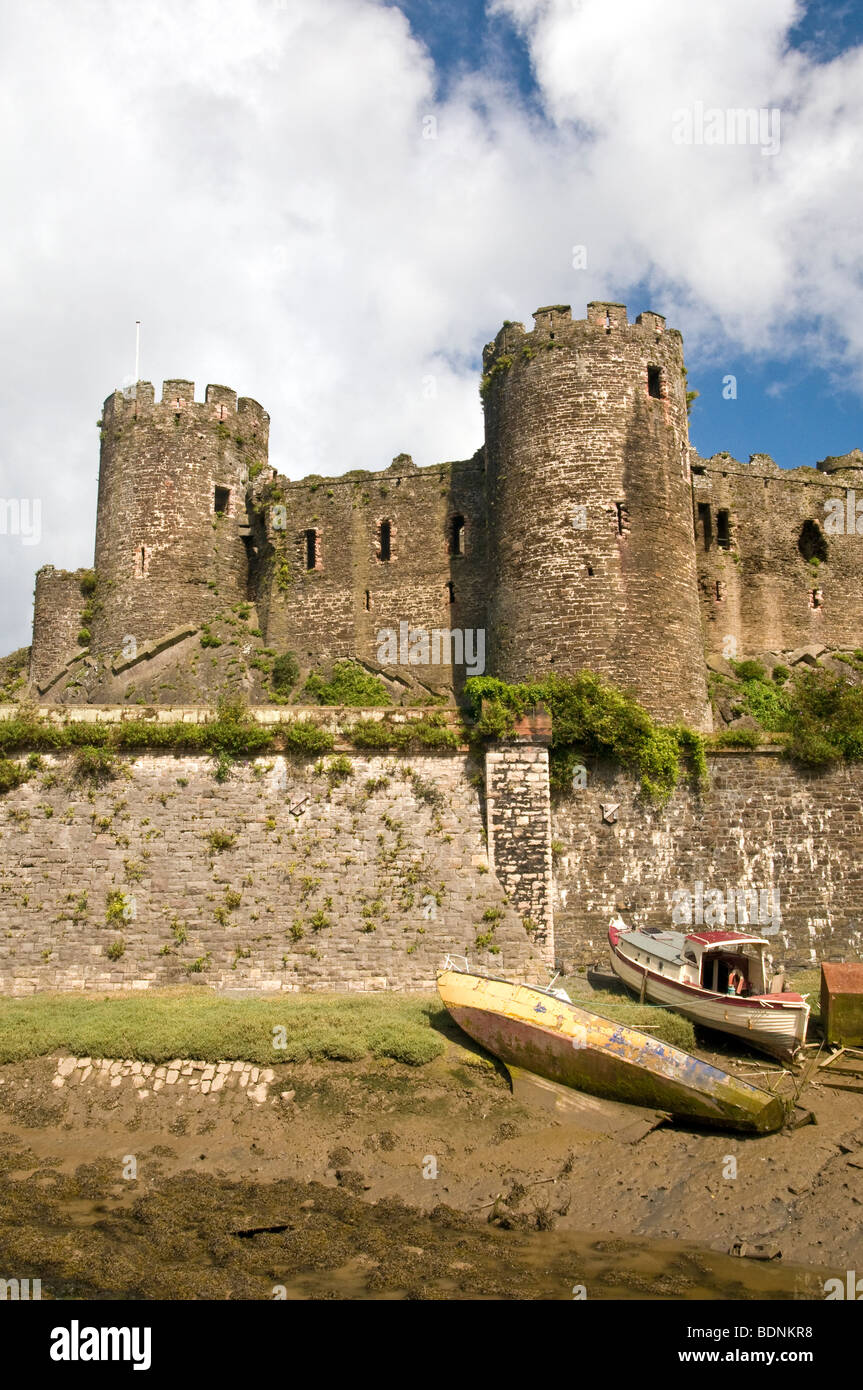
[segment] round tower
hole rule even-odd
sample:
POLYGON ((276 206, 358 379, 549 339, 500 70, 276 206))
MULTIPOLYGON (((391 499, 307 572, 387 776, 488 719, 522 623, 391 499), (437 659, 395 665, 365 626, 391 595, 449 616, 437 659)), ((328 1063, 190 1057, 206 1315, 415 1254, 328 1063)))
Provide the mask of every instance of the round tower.
POLYGON ((509 322, 485 350, 483 379, 490 527, 489 672, 512 682, 553 671, 570 673, 588 667, 631 692, 662 722, 683 720, 702 730, 710 726, 698 600, 689 462, 685 375, 681 335, 656 314, 643 313, 630 325, 623 305, 593 302, 584 321, 572 321, 569 305, 537 309, 532 332, 509 322))
POLYGON ((110 654, 122 651, 132 637, 137 644, 154 640, 183 625, 202 623, 248 595, 247 519, 245 509, 245 487, 250 466, 267 461, 269 417, 259 404, 225 387, 209 385, 204 403, 194 401, 194 384, 186 380, 164 381, 161 402, 155 403, 153 385, 142 381, 129 392, 115 392, 103 406, 95 559, 97 584, 91 624, 91 653, 110 654))

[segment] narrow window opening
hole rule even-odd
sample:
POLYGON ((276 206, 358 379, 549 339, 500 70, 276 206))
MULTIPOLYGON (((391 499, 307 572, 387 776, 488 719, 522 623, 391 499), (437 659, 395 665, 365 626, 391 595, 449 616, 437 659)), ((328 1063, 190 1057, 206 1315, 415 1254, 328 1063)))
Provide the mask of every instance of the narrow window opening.
POLYGON ((606 332, 610 333, 611 329, 611 320, 610 311, 606 310, 605 317, 605 326, 606 332))
POLYGON ((715 597, 717 602, 723 601, 724 596, 723 581, 717 580, 715 584, 715 597))
POLYGON ((808 562, 815 560, 826 562, 828 555, 828 548, 826 540, 817 522, 813 520, 806 520, 802 526, 798 540, 798 550, 802 557, 808 562))
POLYGON ((216 486, 214 490, 214 512, 218 515, 225 515, 228 511, 231 496, 230 489, 222 487, 216 486))
POLYGON ((149 553, 146 546, 142 546, 135 552, 135 578, 142 578, 147 577, 149 566, 149 553))
POLYGON ((370 611, 371 606, 370 599, 370 591, 366 588, 364 596, 364 606, 366 611, 370 611))
POLYGON ((589 563, 587 566, 587 573, 589 577, 594 577, 594 569, 589 563))
POLYGON ((455 600, 455 595, 454 584, 450 581, 446 583, 447 599, 447 603, 450 605, 454 604, 455 600))
POLYGON ((391 561, 391 522, 387 520, 380 522, 379 533, 379 559, 382 561, 391 561))
POLYGON ((820 589, 814 589, 810 591, 809 607, 813 609, 819 609, 823 604, 823 591, 820 589))
POLYGON ((712 540, 712 521, 710 504, 705 503, 698 503, 698 519, 702 534, 704 547, 707 552, 710 549, 712 540))
POLYGON ((731 545, 731 535, 730 514, 727 509, 722 509, 717 512, 717 545, 723 549, 730 549, 731 545))
POLYGON ((464 555, 465 520, 462 515, 454 515, 451 520, 450 547, 450 553, 453 555, 464 555))
POLYGON ((623 502, 615 502, 616 523, 617 535, 623 535, 628 534, 629 528, 629 515, 628 510, 623 502))
POLYGON ((648 382, 648 394, 652 397, 657 398, 661 398, 662 394, 661 385, 661 369, 656 366, 648 366, 647 370, 648 382))
POLYGON ((305 565, 307 570, 312 570, 316 568, 317 562, 317 533, 313 528, 305 531, 304 537, 305 551, 305 565))

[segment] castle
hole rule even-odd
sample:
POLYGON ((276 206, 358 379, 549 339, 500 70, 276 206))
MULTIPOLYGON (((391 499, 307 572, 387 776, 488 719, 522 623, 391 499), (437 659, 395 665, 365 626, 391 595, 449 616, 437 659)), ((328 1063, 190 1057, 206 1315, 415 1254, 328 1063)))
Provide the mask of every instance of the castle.
MULTIPOLYGON (((382 471, 288 480, 268 466, 268 413, 255 401, 211 385, 199 403, 189 380, 166 380, 159 403, 149 382, 110 396, 103 407, 94 573, 43 568, 37 575, 29 678, 42 701, 119 703, 144 694, 150 703, 177 698, 176 673, 222 615, 247 604, 253 629, 270 655, 291 652, 306 672, 350 657, 381 677, 404 704, 458 693, 466 675, 480 668, 452 634, 482 634, 484 672, 510 681, 588 667, 632 691, 657 719, 711 728, 704 655, 744 656, 805 646, 856 647, 863 633, 860 563, 850 537, 825 534, 825 514, 837 498, 845 506, 863 472, 860 451, 807 468, 781 470, 768 456, 699 458, 689 444, 682 336, 654 312, 629 322, 624 305, 593 301, 581 322, 562 304, 537 309, 532 330, 507 321, 483 355, 484 446, 467 460, 419 468, 404 454, 382 471), (443 633, 439 646, 382 647, 381 633, 443 633)), ((196 668, 197 699, 211 698, 218 673, 196 668)), ((248 688, 261 679, 253 662, 242 667, 248 688)), ((251 693, 266 701, 266 684, 251 693)))

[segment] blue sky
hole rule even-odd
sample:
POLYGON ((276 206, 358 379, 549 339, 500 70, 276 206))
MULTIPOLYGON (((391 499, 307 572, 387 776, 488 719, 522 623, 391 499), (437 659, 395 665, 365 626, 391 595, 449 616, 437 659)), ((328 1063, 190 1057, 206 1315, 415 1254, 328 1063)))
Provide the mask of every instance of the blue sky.
POLYGON ((220 0, 217 26, 212 0, 141 0, 112 25, 92 0, 3 0, 0 78, 5 97, 0 162, 7 215, 1 240, 0 500, 41 504, 40 536, 0 533, 0 653, 28 643, 34 573, 45 563, 67 568, 92 565, 101 401, 133 377, 135 320, 143 320, 142 376, 157 383, 172 377, 227 384, 260 401, 272 416, 270 461, 288 477, 382 468, 403 451, 421 465, 470 456, 483 440, 478 384, 481 349, 507 318, 526 322, 539 304, 569 302, 577 318, 591 299, 625 301, 631 316, 651 307, 684 335, 690 385, 701 393, 691 416, 692 439, 702 454, 767 452, 787 468, 863 446, 863 7, 811 0, 351 0, 220 0), (782 140, 767 158, 758 143, 715 146, 674 138, 676 112, 707 108, 779 110, 782 140), (737 399, 722 399, 725 376, 737 377, 737 399), (587 265, 574 265, 574 247, 586 247, 587 265))
MULTIPOLYGON (((752 453, 768 453, 783 467, 811 466, 821 459, 863 446, 863 399, 859 379, 850 379, 841 365, 818 367, 805 348, 780 355, 742 354, 728 343, 723 351, 718 343, 687 347, 689 386, 700 393, 690 416, 690 437, 704 457, 723 450, 745 461, 752 453), (722 395, 727 375, 736 377, 736 398, 722 395)), ((464 71, 494 71, 532 111, 541 115, 542 103, 525 39, 506 13, 490 13, 483 0, 400 0, 399 6, 435 61, 437 92, 444 97, 464 71)), ((788 34, 788 45, 822 63, 863 43, 863 4, 838 0, 813 0, 788 34)), ((630 319, 647 307, 663 312, 663 305, 645 280, 619 282, 608 293, 628 306, 630 319)), ((814 320, 799 323, 801 340, 818 326, 814 320)), ((573 300, 574 317, 582 316, 584 306, 573 300)))

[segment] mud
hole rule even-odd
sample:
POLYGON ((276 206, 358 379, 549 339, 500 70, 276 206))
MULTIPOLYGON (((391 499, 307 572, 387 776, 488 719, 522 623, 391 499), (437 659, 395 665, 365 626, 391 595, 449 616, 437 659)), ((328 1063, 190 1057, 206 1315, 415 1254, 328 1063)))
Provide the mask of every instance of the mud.
POLYGON ((818 1124, 756 1139, 664 1127, 629 1145, 514 1101, 504 1069, 452 1042, 443 1058, 421 1069, 380 1061, 279 1066, 262 1103, 236 1088, 211 1095, 170 1086, 143 1099, 131 1076, 114 1086, 78 1071, 58 1090, 58 1057, 0 1067, 0 1276, 41 1278, 44 1298, 571 1298, 581 1285, 589 1298, 822 1298, 824 1279, 862 1266, 863 1114, 860 1096, 810 1085, 805 1096, 818 1124), (734 1241, 778 1247, 782 1257, 763 1263, 727 1254, 734 1241))

